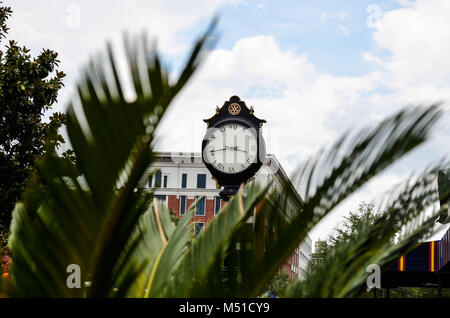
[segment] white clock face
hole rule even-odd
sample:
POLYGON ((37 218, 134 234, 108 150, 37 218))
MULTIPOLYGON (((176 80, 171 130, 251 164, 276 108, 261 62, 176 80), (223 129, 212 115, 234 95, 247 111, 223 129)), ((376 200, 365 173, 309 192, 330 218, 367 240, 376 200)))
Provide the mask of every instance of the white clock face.
POLYGON ((214 129, 205 148, 207 161, 211 164, 218 170, 228 174, 233 174, 241 172, 245 170, 253 163, 257 162, 258 149, 257 148, 257 138, 255 129, 246 126, 238 123, 228 123, 214 129))

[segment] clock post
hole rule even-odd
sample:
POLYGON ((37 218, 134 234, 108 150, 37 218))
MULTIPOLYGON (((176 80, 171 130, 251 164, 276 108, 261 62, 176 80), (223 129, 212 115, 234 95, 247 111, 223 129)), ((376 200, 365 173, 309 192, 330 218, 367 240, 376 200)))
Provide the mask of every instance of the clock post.
POLYGON ((255 117, 253 107, 248 108, 245 103, 237 96, 232 96, 229 100, 225 102, 221 108, 217 107, 215 115, 208 119, 203 120, 207 123, 207 131, 202 142, 202 158, 203 162, 212 175, 216 182, 218 188, 223 187, 223 189, 219 194, 223 200, 228 201, 230 197, 237 192, 241 184, 246 183, 252 178, 261 167, 264 162, 265 156, 265 143, 261 133, 262 124, 267 121, 255 117))

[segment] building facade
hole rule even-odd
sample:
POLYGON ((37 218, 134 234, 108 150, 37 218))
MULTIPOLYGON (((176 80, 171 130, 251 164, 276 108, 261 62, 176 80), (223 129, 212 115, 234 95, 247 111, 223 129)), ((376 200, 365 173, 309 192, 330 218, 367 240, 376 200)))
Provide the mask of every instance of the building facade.
MULTIPOLYGON (((198 205, 193 218, 196 234, 209 223, 226 203, 219 196, 220 189, 216 188, 216 183, 202 161, 200 153, 193 153, 181 154, 166 152, 156 153, 156 159, 149 169, 145 179, 141 180, 141 187, 152 189, 156 197, 181 218, 196 199, 202 198, 198 205)), ((283 267, 291 277, 304 278, 311 253, 311 240, 308 236, 300 245, 283 267)), ((263 165, 253 179, 263 186, 274 179, 277 184, 277 178, 288 178, 275 156, 268 154, 263 165)))

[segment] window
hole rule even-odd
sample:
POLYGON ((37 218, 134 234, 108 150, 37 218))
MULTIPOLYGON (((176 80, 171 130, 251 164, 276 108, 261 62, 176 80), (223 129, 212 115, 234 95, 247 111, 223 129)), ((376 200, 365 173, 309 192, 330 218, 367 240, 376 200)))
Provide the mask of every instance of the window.
POLYGON ((163 187, 166 188, 167 188, 168 178, 168 177, 166 174, 163 178, 163 187))
POLYGON ((154 187, 156 188, 160 188, 161 186, 161 182, 162 174, 160 170, 158 170, 155 174, 155 183, 154 187))
POLYGON ((204 227, 205 223, 203 222, 196 222, 195 225, 195 233, 197 236, 203 227, 204 227))
POLYGON ((166 195, 155 195, 156 199, 160 201, 161 202, 165 202, 166 200, 166 195))
POLYGON ((186 210, 186 196, 180 196, 180 210, 179 208, 180 215, 184 215, 186 210))
POLYGON ((152 182, 153 176, 151 175, 149 176, 149 180, 148 187, 152 188, 150 187, 152 187, 152 182))
MULTIPOLYGON (((204 216, 205 214, 205 197, 202 198, 202 199, 198 201, 196 206, 195 215, 200 216, 204 216)), ((198 199, 198 197, 195 198, 198 199)))
POLYGON ((217 215, 221 208, 221 198, 219 197, 215 197, 215 215, 217 215))
POLYGON ((182 179, 181 186, 182 188, 186 188, 187 186, 187 174, 182 174, 182 179))
POLYGON ((198 174, 197 177, 197 188, 206 188, 206 174, 198 174))

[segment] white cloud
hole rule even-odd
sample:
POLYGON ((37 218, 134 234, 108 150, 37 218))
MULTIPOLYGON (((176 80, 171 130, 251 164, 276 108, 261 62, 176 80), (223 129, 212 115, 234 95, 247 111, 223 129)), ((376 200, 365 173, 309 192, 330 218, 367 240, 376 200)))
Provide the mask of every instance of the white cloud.
MULTIPOLYGON (((329 21, 334 22, 344 21, 344 20, 348 19, 349 15, 347 12, 335 12, 331 13, 329 12, 325 11, 321 13, 320 18, 319 20, 321 24, 325 24, 329 21)), ((339 34, 345 37, 347 37, 350 33, 350 31, 348 27, 342 24, 338 24, 336 27, 339 32, 339 34)))
POLYGON ((320 17, 320 21, 321 23, 325 23, 330 16, 330 13, 326 12, 322 12, 320 17))
POLYGON ((418 0, 414 4, 404 8, 387 12, 383 16, 377 25, 377 29, 373 36, 379 47, 388 50, 390 54, 383 60, 386 70, 390 73, 389 81, 391 86, 406 95, 418 100, 429 97, 440 98, 449 98, 450 62, 449 63, 450 39, 450 2, 446 0, 418 0))
POLYGON ((47 44, 62 44, 66 46, 80 45, 93 51, 99 46, 103 46, 103 40, 121 38, 122 32, 126 31, 131 33, 147 31, 158 39, 161 48, 167 54, 177 54, 185 51, 186 45, 190 45, 190 39, 185 39, 177 33, 188 29, 201 18, 210 18, 217 8, 225 3, 234 2, 225 0, 203 1, 197 1, 188 4, 184 1, 173 1, 169 2, 160 0, 146 1, 130 0, 126 2, 118 1, 109 1, 107 7, 101 2, 95 2, 83 0, 75 2, 66 0, 56 2, 42 0, 39 5, 47 10, 47 15, 54 17, 42 23, 42 16, 34 13, 30 8, 35 1, 26 0, 12 4, 14 13, 11 19, 11 33, 16 38, 26 38, 28 42, 32 41, 32 45, 41 46, 47 44), (74 5, 79 6, 80 20, 80 28, 71 29, 68 24, 71 12, 66 9, 74 5), (16 20, 26 21, 28 29, 24 29, 19 25, 15 24, 16 20), (29 37, 25 31, 34 30, 36 37, 29 37), (48 43, 48 38, 52 38, 54 43, 48 43))
POLYGON ((344 20, 349 18, 349 14, 345 12, 339 12, 338 15, 341 20, 344 20))
POLYGON ((206 127, 200 120, 213 114, 216 105, 220 106, 231 96, 236 94, 255 108, 255 115, 268 120, 263 134, 268 141, 268 152, 276 154, 288 172, 297 164, 319 149, 323 144, 331 142, 336 136, 330 125, 331 118, 353 104, 359 97, 360 93, 369 91, 372 87, 373 78, 369 77, 337 77, 318 72, 305 54, 298 54, 293 51, 281 49, 272 36, 256 36, 239 40, 230 50, 214 50, 194 79, 180 95, 160 129, 165 139, 161 141, 160 149, 190 151, 194 149, 199 151, 201 139, 206 127))
POLYGON ((348 28, 349 27, 347 27, 343 25, 339 25, 338 28, 338 29, 343 36, 346 37, 350 34, 350 32, 348 28))
POLYGON ((336 20, 343 20, 341 21, 348 19, 350 15, 346 12, 336 12, 332 13, 325 11, 321 13, 320 20, 321 23, 324 23, 331 19, 336 20))
POLYGON ((413 0, 398 0, 398 3, 404 6, 412 6, 414 4, 413 0))
POLYGON ((262 10, 266 10, 266 8, 265 4, 260 3, 256 5, 257 9, 262 10))
POLYGON ((156 38, 158 47, 167 56, 173 57, 184 53, 190 48, 192 41, 191 34, 187 32, 200 21, 208 22, 216 12, 219 7, 227 3, 236 4, 237 0, 208 0, 189 2, 178 0, 169 2, 161 0, 143 1, 136 0, 120 1, 113 1, 63 0, 59 1, 41 0, 38 4, 31 0, 23 0, 4 4, 11 6, 14 12, 7 25, 10 29, 8 38, 15 39, 22 45, 26 45, 35 56, 43 48, 49 48, 58 52, 61 63, 60 68, 69 75, 65 80, 66 87, 60 91, 58 108, 63 109, 67 101, 80 68, 85 65, 92 54, 105 47, 105 41, 109 40, 118 45, 122 44, 124 32, 134 35, 148 32, 150 38, 156 38), (73 24, 73 14, 79 14, 79 27, 73 24))
POLYGON ((378 57, 374 56, 372 53, 368 52, 364 53, 363 54, 363 59, 369 62, 373 62, 382 65, 384 64, 382 60, 378 57))

